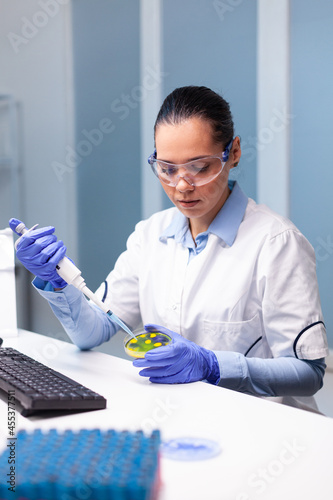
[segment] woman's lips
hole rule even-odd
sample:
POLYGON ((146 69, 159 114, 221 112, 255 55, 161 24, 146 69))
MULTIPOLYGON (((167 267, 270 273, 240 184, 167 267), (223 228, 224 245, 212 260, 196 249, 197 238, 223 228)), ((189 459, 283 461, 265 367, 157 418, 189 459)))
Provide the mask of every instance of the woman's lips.
POLYGON ((199 200, 179 200, 179 204, 184 208, 191 208, 195 206, 199 203, 199 200))

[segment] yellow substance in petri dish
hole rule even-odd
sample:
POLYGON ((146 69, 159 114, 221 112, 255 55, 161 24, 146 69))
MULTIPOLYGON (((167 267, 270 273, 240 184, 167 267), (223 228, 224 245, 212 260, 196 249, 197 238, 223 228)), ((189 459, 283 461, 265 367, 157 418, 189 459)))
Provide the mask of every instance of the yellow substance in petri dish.
POLYGON ((155 348, 168 345, 172 340, 172 338, 165 334, 158 332, 147 332, 136 335, 135 339, 129 336, 124 339, 124 344, 125 352, 130 356, 136 358, 143 358, 145 355, 145 353, 155 348), (153 337, 154 341, 151 340, 153 337))

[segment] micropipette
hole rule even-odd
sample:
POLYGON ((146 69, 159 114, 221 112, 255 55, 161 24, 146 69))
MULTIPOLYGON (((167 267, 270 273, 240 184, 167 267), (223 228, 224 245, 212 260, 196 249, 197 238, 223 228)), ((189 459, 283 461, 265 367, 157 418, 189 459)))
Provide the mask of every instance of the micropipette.
MULTIPOLYGON (((61 278, 63 278, 67 283, 72 285, 81 291, 94 303, 110 317, 124 330, 135 339, 134 335, 131 331, 97 296, 87 287, 84 279, 81 275, 81 271, 76 267, 72 261, 65 256, 58 264, 56 267, 57 272, 61 278)), ((19 223, 16 227, 14 227, 16 219, 10 219, 10 226, 17 234, 22 235, 35 229, 38 225, 38 223, 28 230, 23 222, 19 223)), ((15 244, 15 249, 19 241, 19 238, 15 244)))

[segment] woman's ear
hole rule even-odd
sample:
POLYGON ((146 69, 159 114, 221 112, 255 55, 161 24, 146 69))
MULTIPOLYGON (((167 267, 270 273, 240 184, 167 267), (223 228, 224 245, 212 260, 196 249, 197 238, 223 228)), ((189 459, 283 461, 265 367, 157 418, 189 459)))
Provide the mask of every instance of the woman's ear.
POLYGON ((231 167, 229 168, 233 168, 237 166, 240 160, 241 156, 241 150, 240 139, 238 135, 234 139, 230 153, 229 158, 231 162, 231 167))

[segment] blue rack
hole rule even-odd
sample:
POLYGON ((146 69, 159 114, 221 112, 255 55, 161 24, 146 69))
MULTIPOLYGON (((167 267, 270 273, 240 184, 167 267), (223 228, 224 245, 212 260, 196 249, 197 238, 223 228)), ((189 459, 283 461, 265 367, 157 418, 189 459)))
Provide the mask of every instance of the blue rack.
POLYGON ((70 430, 62 432, 52 429, 47 432, 38 429, 33 432, 19 431, 14 445, 16 451, 14 469, 10 469, 9 460, 9 444, 0 457, 0 500, 19 500, 78 500, 82 499, 97 500, 156 500, 159 488, 159 460, 160 432, 155 430, 150 436, 146 436, 140 431, 134 432, 109 430, 103 431, 97 429, 74 432, 70 430))

